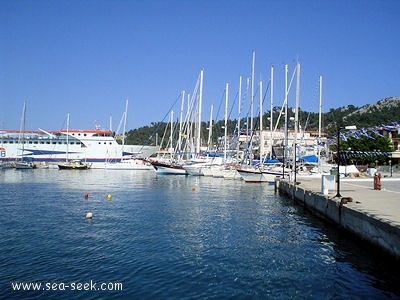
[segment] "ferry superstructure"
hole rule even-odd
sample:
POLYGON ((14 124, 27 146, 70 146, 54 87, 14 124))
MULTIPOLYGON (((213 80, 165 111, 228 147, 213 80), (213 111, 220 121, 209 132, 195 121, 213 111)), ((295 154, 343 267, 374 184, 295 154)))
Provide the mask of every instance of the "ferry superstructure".
POLYGON ((22 157, 21 156, 33 158, 34 162, 45 162, 54 163, 69 160, 82 160, 92 163, 92 168, 104 168, 105 163, 110 162, 117 162, 124 158, 128 157, 145 158, 149 157, 158 150, 158 146, 128 145, 120 145, 112 135, 112 131, 99 129, 87 130, 61 129, 63 130, 47 132, 43 130, 33 131, 26 130, 22 132, 19 130, 0 130, 0 147, 2 148, 1 155, 2 161, 15 160, 22 157))

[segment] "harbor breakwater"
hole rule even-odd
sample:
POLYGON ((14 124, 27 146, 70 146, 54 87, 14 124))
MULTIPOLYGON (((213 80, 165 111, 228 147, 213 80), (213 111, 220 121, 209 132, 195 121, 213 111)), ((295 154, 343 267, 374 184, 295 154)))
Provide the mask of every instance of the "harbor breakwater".
MULTIPOLYGON (((385 218, 385 216, 380 214, 379 211, 369 212, 362 209, 358 209, 357 204, 363 202, 363 197, 369 190, 354 190, 351 197, 332 197, 316 191, 316 189, 309 186, 303 186, 299 184, 295 184, 283 179, 277 179, 275 182, 275 190, 284 195, 289 197, 315 214, 335 224, 340 228, 383 250, 391 255, 398 261, 400 261, 400 226, 394 222, 385 218)), ((382 197, 379 201, 384 201, 384 195, 380 194, 382 197)))

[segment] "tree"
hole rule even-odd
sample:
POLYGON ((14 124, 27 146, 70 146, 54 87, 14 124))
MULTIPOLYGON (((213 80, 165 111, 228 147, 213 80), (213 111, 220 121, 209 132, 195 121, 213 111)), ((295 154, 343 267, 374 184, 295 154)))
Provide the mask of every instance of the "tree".
MULTIPOLYGON (((374 164, 377 160, 379 164, 385 163, 388 159, 386 153, 394 151, 393 146, 389 138, 376 136, 377 135, 372 134, 372 138, 365 136, 361 136, 358 138, 348 136, 347 141, 340 140, 340 147, 342 155, 341 156, 341 162, 348 164, 374 164)), ((331 145, 331 150, 337 151, 337 144, 331 145)))

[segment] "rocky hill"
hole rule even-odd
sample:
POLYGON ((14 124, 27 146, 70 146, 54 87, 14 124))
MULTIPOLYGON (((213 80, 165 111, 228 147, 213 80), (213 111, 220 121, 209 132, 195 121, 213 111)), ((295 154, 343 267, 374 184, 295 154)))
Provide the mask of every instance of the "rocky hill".
MULTIPOLYGON (((390 114, 391 112, 395 114, 400 110, 400 97, 389 97, 391 98, 386 98, 379 101, 373 104, 366 105, 349 114, 346 118, 350 118, 354 116, 366 115, 373 114, 377 114, 377 113, 385 115, 390 114)), ((400 118, 399 114, 396 115, 400 118)))
MULTIPOLYGON (((355 125, 359 128, 367 128, 384 124, 389 124, 392 122, 396 122, 400 120, 400 97, 389 97, 372 104, 365 105, 361 107, 356 107, 352 105, 335 109, 332 109, 328 112, 323 114, 323 130, 330 135, 334 135, 337 127, 337 123, 343 126, 350 125, 355 125)), ((309 129, 311 129, 317 125, 314 121, 309 129)))
POLYGON ((343 115, 343 122, 347 125, 353 124, 360 128, 365 127, 377 126, 383 124, 388 124, 392 122, 400 121, 400 97, 391 97, 380 100, 373 104, 365 105, 360 108, 355 109, 348 113, 343 115))

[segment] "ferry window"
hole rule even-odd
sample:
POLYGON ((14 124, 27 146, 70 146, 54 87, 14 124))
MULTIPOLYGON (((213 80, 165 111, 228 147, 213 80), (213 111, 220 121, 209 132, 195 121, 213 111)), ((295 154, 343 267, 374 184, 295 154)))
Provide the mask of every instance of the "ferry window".
POLYGON ((32 141, 29 141, 29 144, 32 144, 32 141))
POLYGON ((43 140, 42 142, 41 140, 40 144, 44 144, 43 140))
POLYGON ((48 141, 46 141, 46 144, 50 144, 50 142, 48 141))
POLYGON ((110 145, 112 145, 112 142, 109 142, 110 145))
POLYGON ((57 144, 57 142, 53 141, 52 144, 57 144))
POLYGON ((98 142, 98 144, 101 144, 101 142, 98 142))
POLYGON ((103 143, 106 144, 106 142, 103 143))
POLYGON ((71 145, 76 144, 74 142, 70 142, 71 145))
POLYGON ((87 136, 86 132, 84 135, 85 136, 87 136))
POLYGON ((34 144, 38 144, 38 141, 34 141, 34 144))

